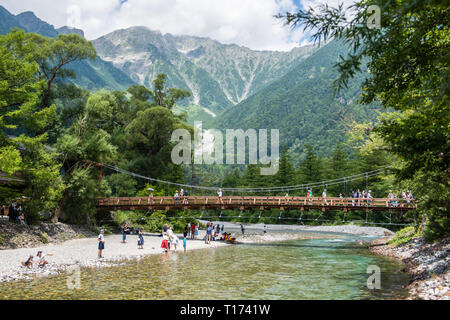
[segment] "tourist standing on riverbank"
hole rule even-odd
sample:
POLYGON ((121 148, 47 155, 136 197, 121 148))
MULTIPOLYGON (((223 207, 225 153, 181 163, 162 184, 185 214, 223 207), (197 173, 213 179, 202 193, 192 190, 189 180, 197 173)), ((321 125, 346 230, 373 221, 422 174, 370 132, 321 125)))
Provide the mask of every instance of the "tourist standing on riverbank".
POLYGON ((183 238, 183 243, 184 253, 186 253, 187 243, 186 237, 183 238))
POLYGON ((189 225, 185 225, 185 227, 183 231, 183 236, 186 237, 187 237, 188 232, 189 228, 189 225))
POLYGON ((176 252, 177 248, 178 242, 179 241, 177 236, 174 234, 172 234, 171 243, 172 246, 175 252, 176 252))
POLYGON ((102 253, 103 249, 104 251, 105 243, 104 234, 104 230, 102 229, 98 237, 98 242, 99 240, 98 247, 98 258, 103 258, 102 253))
POLYGON ((130 229, 126 226, 128 225, 124 225, 122 228, 122 243, 126 243, 126 235, 129 230, 130 229))
POLYGON ((214 225, 211 225, 211 238, 214 242, 215 240, 215 236, 216 234, 214 225))
POLYGON ((246 235, 245 234, 245 229, 243 225, 241 224, 240 223, 241 233, 242 231, 242 236, 246 235))
POLYGON ((138 249, 143 249, 144 241, 144 239, 141 231, 139 231, 138 245, 138 249))
POLYGON ((199 225, 198 223, 195 227, 194 235, 194 239, 196 239, 198 235, 199 225))
POLYGON ((174 235, 171 225, 170 227, 169 225, 168 229, 167 234, 169 238, 168 241, 168 247, 169 251, 170 251, 172 239, 173 239, 174 235))
POLYGON ((166 231, 165 233, 164 231, 163 235, 163 239, 161 244, 161 248, 165 251, 163 252, 168 252, 169 248, 169 244, 168 240, 169 238, 166 231))
POLYGON ((191 239, 194 239, 196 229, 196 225, 193 223, 192 222, 190 231, 191 239))
POLYGON ((210 243, 212 230, 211 225, 209 225, 209 222, 206 230, 206 239, 205 243, 208 244, 210 243))

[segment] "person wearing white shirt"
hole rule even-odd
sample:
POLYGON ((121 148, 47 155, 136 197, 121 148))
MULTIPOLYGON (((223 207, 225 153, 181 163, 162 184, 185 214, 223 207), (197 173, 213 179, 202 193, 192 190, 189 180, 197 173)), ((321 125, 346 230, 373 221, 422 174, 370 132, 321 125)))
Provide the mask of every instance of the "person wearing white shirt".
POLYGON ((171 243, 173 247, 175 252, 176 252, 177 248, 178 241, 179 241, 178 237, 174 234, 172 232, 172 236, 171 239, 172 237, 171 243))
POLYGON ((324 205, 328 205, 327 199, 326 198, 327 196, 326 191, 327 191, 325 188, 322 194, 323 202, 324 205))
POLYGON ((219 189, 218 192, 217 192, 220 203, 222 204, 222 195, 223 197, 222 189, 219 189))
POLYGON ((98 242, 99 240, 98 247, 98 257, 101 258, 102 258, 102 252, 104 249, 104 245, 105 241, 104 236, 104 230, 102 229, 98 237, 98 242))
POLYGON ((47 256, 52 256, 52 254, 43 254, 42 251, 38 251, 37 256, 39 260, 38 259, 38 264, 40 267, 44 267, 48 262, 46 259, 47 256))

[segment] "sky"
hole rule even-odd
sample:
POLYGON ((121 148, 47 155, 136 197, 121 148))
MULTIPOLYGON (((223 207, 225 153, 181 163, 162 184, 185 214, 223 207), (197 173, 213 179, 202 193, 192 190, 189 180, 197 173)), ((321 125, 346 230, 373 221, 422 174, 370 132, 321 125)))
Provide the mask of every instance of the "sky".
POLYGON ((310 43, 310 37, 300 28, 293 30, 274 16, 279 13, 294 12, 299 8, 315 7, 320 3, 327 3, 331 6, 343 1, 347 3, 352 0, 196 0, 19 0, 0 0, 0 4, 13 14, 18 14, 25 11, 33 11, 36 16, 58 28, 65 25, 78 28, 83 30, 87 39, 91 41, 115 30, 128 28, 134 26, 145 26, 151 29, 176 35, 192 35, 211 38, 223 43, 234 43, 255 50, 272 50, 285 51, 310 43))

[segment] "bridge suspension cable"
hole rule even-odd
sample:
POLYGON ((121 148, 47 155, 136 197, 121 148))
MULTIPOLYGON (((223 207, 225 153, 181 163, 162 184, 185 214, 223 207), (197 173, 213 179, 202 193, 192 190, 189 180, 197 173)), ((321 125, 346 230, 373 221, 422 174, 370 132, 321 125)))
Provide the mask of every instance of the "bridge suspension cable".
MULTIPOLYGON (((246 192, 250 193, 265 192, 281 192, 288 191, 303 190, 325 186, 335 185, 365 179, 375 176, 383 174, 391 167, 387 166, 374 170, 341 178, 334 179, 306 184, 283 186, 264 187, 242 188, 231 188, 223 187, 221 190, 231 192, 246 192)), ((116 167, 116 166, 100 163, 104 167, 117 172, 129 175, 134 177, 159 183, 181 187, 213 191, 221 187, 213 187, 194 185, 178 183, 154 178, 148 177, 116 167)))

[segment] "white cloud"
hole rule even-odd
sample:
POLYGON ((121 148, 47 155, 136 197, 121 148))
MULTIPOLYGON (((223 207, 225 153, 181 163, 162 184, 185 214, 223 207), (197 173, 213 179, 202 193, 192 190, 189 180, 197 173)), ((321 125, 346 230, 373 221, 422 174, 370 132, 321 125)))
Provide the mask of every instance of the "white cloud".
MULTIPOLYGON (((224 43, 234 43, 258 50, 289 50, 305 41, 303 32, 300 28, 293 31, 279 20, 274 18, 274 15, 288 11, 292 12, 296 10, 295 0, 150 0, 130 0, 126 1, 112 0, 62 0, 58 1, 50 0, 0 0, 0 4, 10 11, 15 14, 25 11, 33 11, 39 18, 58 27, 69 24, 73 27, 82 28, 87 38, 92 40, 115 30, 135 26, 146 26, 153 30, 180 35, 184 34, 209 37, 224 43)), ((301 0, 302 4, 313 5, 319 1, 301 0)))

